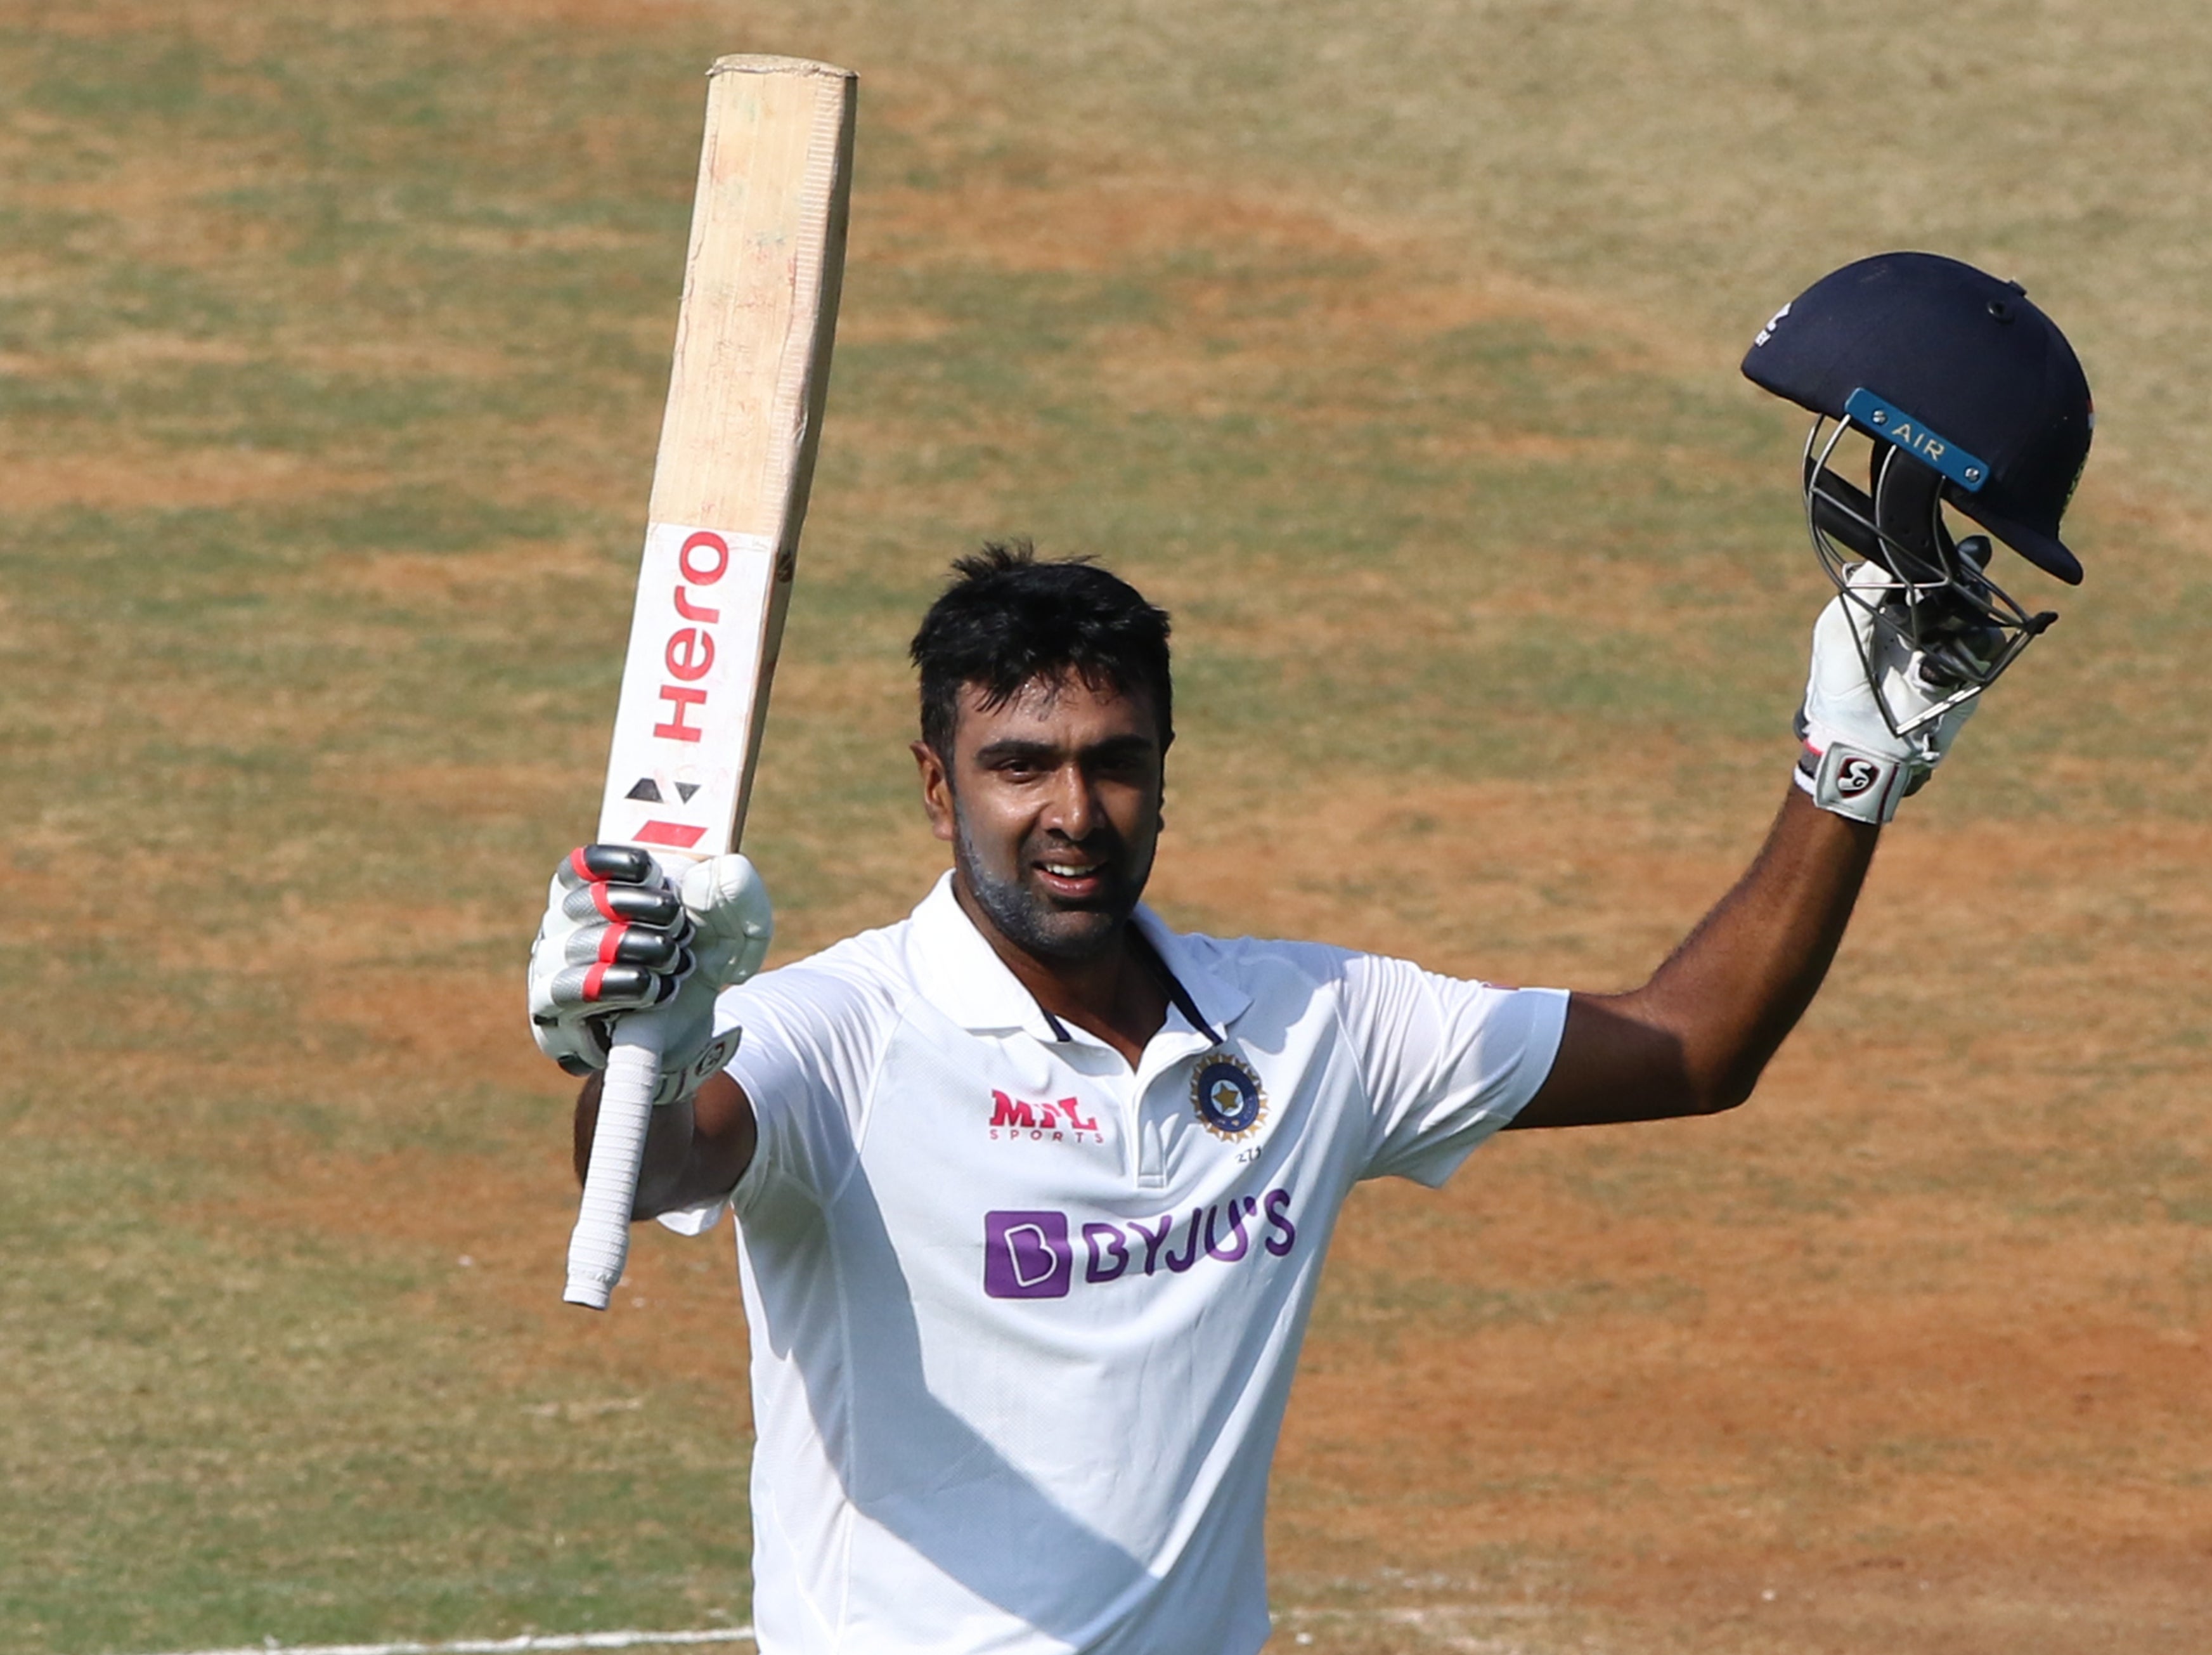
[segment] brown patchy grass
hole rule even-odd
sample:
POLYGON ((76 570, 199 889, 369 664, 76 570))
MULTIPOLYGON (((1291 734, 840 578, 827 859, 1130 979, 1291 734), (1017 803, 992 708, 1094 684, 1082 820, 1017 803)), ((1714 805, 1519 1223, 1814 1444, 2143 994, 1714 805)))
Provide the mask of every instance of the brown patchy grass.
MULTIPOLYGON (((2102 554, 2080 620, 2055 634, 1886 847, 1838 977, 1759 1098, 1729 1120, 1580 1135, 1510 1138, 1488 1149, 1447 1192, 1370 1190, 1347 1215, 1279 1462, 1273 1538, 1285 1647, 1433 1650, 2194 1651, 2212 1641, 2212 1209, 2203 1185, 2203 1010, 2212 995, 2212 832, 2187 646, 2155 629, 2202 592, 2203 497, 2176 481, 2169 455, 2100 453, 2084 500, 2102 554), (2144 799, 2142 731, 2175 730, 2144 799), (2093 695, 2125 718, 2068 723, 2093 695)), ((1486 227, 1534 222, 1528 198, 1465 213, 1467 186, 1385 199, 1318 159, 1303 115, 1269 166, 1239 168, 1237 134, 1196 132, 1201 165, 1139 125, 1095 146, 1042 137, 997 86, 1012 58, 1024 93, 1065 89, 1075 131, 1143 85, 1041 68, 989 33, 930 44, 930 20, 782 21, 793 46, 859 58, 871 142, 897 156, 863 179, 843 344, 867 369, 869 350, 955 352, 973 310, 1055 281, 1103 294, 1096 313, 1056 313, 1026 348, 1089 425, 1071 442, 1020 398, 987 386, 933 405, 901 400, 941 356, 867 399, 839 403, 807 556, 813 591, 842 588, 896 557, 901 599, 918 593, 951 548, 931 538, 1058 519, 1148 486, 1258 504, 1297 479, 1154 484, 1086 467, 1081 445, 1152 419, 1277 421, 1285 465, 1318 464, 1339 444, 1402 428, 1437 515, 1506 481, 1537 490, 1557 539, 1458 557, 1433 522, 1395 562, 1320 559, 1267 544, 1107 546, 1184 618, 1185 660, 1261 675, 1187 728, 1157 898, 1178 918, 1412 953, 1442 968, 1606 988, 1638 978, 1747 856, 1781 784, 1782 744, 1711 719, 1697 700, 1525 715, 1554 730, 1553 760, 1528 773, 1313 756, 1334 714, 1319 674, 1510 650, 1540 623, 1775 698, 1777 727, 1814 593, 1747 580, 1723 546, 1623 547, 1577 498, 1668 477, 1736 496, 1780 495, 1790 467, 1779 420, 1771 453, 1647 417, 1651 400, 1730 372, 1712 308, 1669 306, 1711 261, 1639 265, 1629 300, 1564 256, 1468 251, 1486 227), (1455 338, 1528 337, 1566 362, 1590 405, 1553 411, 1429 373, 1455 338)), ((607 1423, 704 1409, 746 1428, 742 1330, 727 1250, 641 1235, 632 1278, 606 1318, 556 1305, 550 1275, 569 1216, 564 1088, 524 1044, 512 980, 539 877, 508 865, 551 846, 588 806, 604 719, 532 691, 484 715, 526 727, 529 755, 489 760, 396 739, 349 745, 391 709, 343 695, 264 697, 211 678, 127 687, 100 705, 176 742, 216 728, 228 743, 282 751, 310 778, 277 797, 302 824, 261 838, 188 798, 132 797, 190 831, 126 847, 105 864, 95 901, 58 899, 49 868, 83 840, 84 806, 42 807, 0 877, 24 935, 140 939, 149 967, 234 995, 199 1007, 173 987, 82 989, 138 1043, 98 1060, 212 1186, 165 1214, 277 1275, 283 1245, 406 1268, 389 1305, 400 1335, 425 1326, 471 1335, 463 1360, 488 1417, 571 1441, 607 1423), (346 885, 348 860, 416 855, 416 872, 346 885), (283 886, 243 915, 233 882, 283 886)), ((337 546, 317 566, 311 620, 329 648, 367 655, 392 645, 376 615, 491 637, 532 604, 578 660, 575 621, 622 587, 605 523, 628 524, 641 495, 653 387, 452 415, 440 441, 410 450, 378 436, 321 453, 239 451, 137 431, 128 417, 9 435, 6 508, 13 512, 347 503, 378 491, 465 490, 507 506, 550 502, 586 515, 458 551, 337 546)), ((906 692, 897 657, 906 611, 805 616, 777 689, 780 746, 760 806, 769 873, 790 891, 781 956, 902 912, 940 858, 900 803, 906 692)), ((441 333, 435 306, 350 336, 309 315, 254 319, 247 338, 143 327, 9 351, 0 370, 30 379, 87 377, 125 398, 165 376, 267 358, 320 374, 503 386, 530 361, 529 341, 441 333)), ((12 198, 96 222, 117 257, 270 279, 267 230, 210 201, 243 182, 283 185, 293 159, 246 145, 121 156, 97 177, 32 185, 12 198)), ((700 11, 641 24, 634 8, 562 0, 452 7, 353 4, 332 21, 703 32, 700 11)), ((284 40, 273 11, 101 3, 21 25, 118 39, 173 27, 217 40, 240 60, 284 40)), ((440 256, 617 253, 641 233, 596 225, 452 225, 425 236, 440 256)), ((111 1153, 112 1121, 26 1103, 7 1131, 111 1153)), ((2120 357, 2133 333, 2097 313, 2116 381, 2148 397, 2168 369, 2120 357)), ((598 111, 576 152, 629 167, 620 112, 598 111)), ((9 278, 35 292, 65 277, 18 246, 9 278)), ((28 155, 52 134, 27 116, 0 131, 0 149, 28 155)), ((1600 194, 1616 197, 1620 158, 1591 133, 1600 194)), ((0 607, 0 642, 29 650, 34 630, 0 607)), ((641 305, 630 334, 665 333, 665 306, 641 305)))
MULTIPOLYGON (((2075 1005, 2069 1024, 2008 1038, 2011 1085, 1987 1100, 1924 1084, 1959 1067, 1953 1027, 1869 1032, 1858 1004, 1879 962, 1978 923, 1976 893, 1954 885, 1932 912, 1906 905, 1978 845, 1972 831, 1920 830, 1887 845, 1863 929, 1826 1013, 1783 1057, 1761 1099, 1735 1119, 1588 1139, 1504 1140, 1439 1196, 1368 1191, 1348 1218, 1279 1462, 1276 1553, 1293 1609, 1285 1625, 1330 1650, 1549 1646, 1571 1637, 1618 1649, 2195 1647, 2212 1528, 2185 1469, 2201 1452, 2212 1259, 2202 1232, 2117 1196, 2124 1216, 2006 1212, 2008 1200, 2069 1198, 2072 1131, 2045 1122, 2033 1080, 2140 1034, 2098 1017, 2156 977, 2159 964, 2108 941, 2091 970, 2023 970, 2018 991, 2075 1005), (1959 1186, 1998 1109, 2008 1152, 2045 1170, 1959 1186), (1347 1584, 1412 1602, 1376 1611, 1327 1605, 1347 1584), (1532 1585, 1528 1560, 1549 1558, 1565 1579, 1532 1585), (1923 1077, 1901 1097, 1881 1077, 1923 1077)), ((1323 824, 1257 875, 1241 845, 1182 846, 1163 870, 1163 900, 1197 891, 1209 908, 1470 968, 1503 931, 1555 975, 1599 983, 1634 971, 1728 875, 1732 855, 1680 849, 1539 789, 1445 788, 1310 803, 1323 824), (1419 856, 1433 908, 1396 915, 1335 885, 1358 846, 1376 862, 1419 856), (1479 838, 1439 836, 1437 821, 1489 824, 1479 838)), ((614 1317, 583 1323, 550 1301, 544 1276, 570 1218, 553 1144, 532 1177, 510 1153, 310 1159, 221 1219, 223 1225, 469 1258, 453 1303, 495 1303, 514 1330, 487 1356, 495 1381, 517 1391, 549 1366, 589 1376, 619 1402, 678 1378, 718 1390, 742 1411, 742 1347, 726 1253, 647 1233, 614 1317)), ((507 990, 475 977, 332 970, 308 1022, 367 1033, 385 1066, 534 1083, 518 1047, 490 1071, 468 1031, 507 1020, 507 990)), ((2122 876, 2063 894, 2036 928, 2048 946, 2099 940, 2098 908, 2201 867, 2212 846, 2193 824, 2141 832, 2122 876)), ((1990 878, 2111 849, 2106 834, 2051 837, 1990 878)), ((388 948, 388 923, 329 923, 315 954, 343 968, 348 935, 388 948)), ((2175 998, 2202 1003, 2203 955, 2180 962, 2175 998)))
POLYGON ((366 486, 380 478, 349 477, 343 471, 281 453, 242 453, 233 448, 182 453, 155 450, 139 453, 84 453, 21 458, 0 453, 0 464, 7 466, 9 503, 18 510, 35 511, 70 506, 110 508, 230 507, 249 502, 320 496, 348 485, 366 486))

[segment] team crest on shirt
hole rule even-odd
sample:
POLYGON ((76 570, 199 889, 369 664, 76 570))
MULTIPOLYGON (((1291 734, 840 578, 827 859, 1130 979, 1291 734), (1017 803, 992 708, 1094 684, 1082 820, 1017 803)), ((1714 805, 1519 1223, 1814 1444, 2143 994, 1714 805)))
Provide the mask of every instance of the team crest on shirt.
POLYGON ((1225 1052, 1215 1052, 1199 1062, 1192 1080, 1192 1098, 1195 1114, 1207 1130, 1223 1140, 1237 1140, 1256 1129, 1266 1118, 1267 1104, 1257 1073, 1246 1063, 1225 1052))

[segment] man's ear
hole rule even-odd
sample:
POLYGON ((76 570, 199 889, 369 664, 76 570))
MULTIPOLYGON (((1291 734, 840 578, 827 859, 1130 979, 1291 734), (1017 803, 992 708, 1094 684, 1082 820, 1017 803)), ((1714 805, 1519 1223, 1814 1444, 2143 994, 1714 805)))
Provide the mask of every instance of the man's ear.
POLYGON ((927 741, 916 739, 909 746, 917 764, 924 808, 934 837, 945 843, 955 842, 956 831, 951 781, 944 761, 927 741))

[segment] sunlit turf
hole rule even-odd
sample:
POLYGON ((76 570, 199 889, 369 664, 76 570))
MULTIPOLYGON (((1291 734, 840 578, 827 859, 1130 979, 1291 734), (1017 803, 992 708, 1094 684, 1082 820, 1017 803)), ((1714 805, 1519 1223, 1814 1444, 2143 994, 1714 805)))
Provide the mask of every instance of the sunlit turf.
MULTIPOLYGON (((626 1368, 605 1342, 514 1307, 538 1287, 469 1287, 452 1235, 559 1226, 558 1104, 523 1051, 513 981, 548 860, 590 826, 658 418, 696 143, 699 68, 731 45, 783 45, 887 65, 864 94, 860 202, 826 442, 750 845, 775 879, 787 950, 904 910, 929 853, 910 818, 904 641, 949 557, 990 534, 1103 556, 1171 604, 1179 624, 1178 820, 1297 822, 1342 791, 1481 782, 1649 789, 1622 809, 1694 839, 1746 836, 1772 802, 1817 576, 1796 544, 1791 423, 1735 380, 1722 313, 1864 247, 1849 199, 1789 198, 1781 246, 1731 263, 1656 247, 1650 228, 1699 187, 1629 143, 1544 138, 1562 45, 1529 34, 1527 82, 1450 119, 1322 109, 1316 62, 1198 8, 1167 32, 1193 49, 1099 76, 1112 19, 935 41, 928 9, 787 20, 759 43, 696 11, 557 20, 240 6, 222 14, 0 10, 0 760, 9 795, 17 1055, 0 1096, 6 1251, 0 1369, 18 1403, 0 1428, 0 1648, 69 1652, 744 1618, 744 1421, 724 1382, 626 1368), (1112 233, 1115 179, 1167 180, 1185 147, 1282 221, 1264 233, 1195 211, 1166 246, 1112 233), (429 1230, 380 1227, 414 1154, 479 1179, 429 1230), (1491 266, 1543 273, 1583 301, 1552 309, 1485 287, 1491 266), (1011 194, 1036 218, 1026 239, 970 235, 970 218, 1011 194), (1008 119, 1024 95, 1068 118, 1008 119), (1680 334, 1645 337, 1679 300, 1680 334)), ((2099 505, 2094 465, 2084 524, 2129 579, 2092 585, 1942 785, 1948 810, 2014 835, 2046 823, 2202 817, 2203 577, 2173 523, 2099 505)), ((2130 1202, 2200 1226, 2212 1210, 2201 1145, 2166 1140, 2201 1050, 2172 993, 2142 1016, 2169 1058, 2141 1072, 2096 1056, 2031 1121, 2055 1135, 2125 1129, 2062 1178, 2026 1150, 1915 1161, 1896 1183, 2039 1220, 2118 1222, 2130 1202), (2115 1080, 2142 1083, 2135 1105, 2089 1106, 2115 1080)), ((1722 1175, 1679 1145, 1623 1161, 1594 1148, 1559 1183, 1595 1208, 1638 1218, 1698 1196, 1747 1226, 1835 1209, 1846 1175, 1749 1164, 1722 1175)), ((1477 1326, 1675 1306, 1589 1281, 1537 1291, 1392 1280, 1347 1270, 1322 1325, 1353 1342, 1441 1317, 1477 1326)), ((2136 890, 2108 910, 2157 981, 2185 981, 2196 931, 2136 890)), ((1334 30, 1370 93, 1391 40, 1443 26, 1408 5, 1334 30)), ((1389 870, 1341 867, 1305 877, 1402 919, 1423 911, 1389 870)), ((1979 207, 1982 243, 2060 262, 2064 227, 2002 224, 1979 207)), ((1909 1020, 1925 982, 1851 986, 1844 1011, 1909 1020)), ((2114 234, 2139 290, 2165 246, 2133 218, 2114 234)), ((1516 966, 1548 945, 1494 919, 1486 940, 1516 966)), ((2174 470, 2166 440, 2127 433, 2148 476, 2174 470)), ((1955 982, 1984 964, 1967 938, 1936 947, 1955 982)), ((2110 356, 2135 336, 2075 292, 2110 356)), ((2150 403, 2169 380, 2138 362, 2118 374, 2150 403)), ((1725 64, 1706 26, 1680 52, 1725 64)))
POLYGON ((479 1350, 508 1333, 412 1260, 343 1247, 329 1238, 210 1220, 235 1185, 174 1159, 59 1149, 33 1140, 12 1153, 5 1172, 9 1255, 40 1263, 3 1290, 16 1420, 7 1438, 10 1476, 0 1615, 11 1650, 184 1646, 263 1637, 337 1640, 384 1628, 604 1626, 742 1614, 746 1567, 741 1514, 744 1439, 715 1398, 661 1384, 647 1415, 633 1396, 606 1406, 574 1373, 553 1371, 488 1390, 479 1350))

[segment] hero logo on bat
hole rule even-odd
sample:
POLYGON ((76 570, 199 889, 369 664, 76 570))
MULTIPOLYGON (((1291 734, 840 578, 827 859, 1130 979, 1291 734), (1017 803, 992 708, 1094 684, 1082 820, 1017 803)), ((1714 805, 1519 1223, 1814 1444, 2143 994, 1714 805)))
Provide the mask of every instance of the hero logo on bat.
POLYGON ((696 525, 649 524, 602 827, 602 837, 676 850, 694 850, 730 818, 738 784, 734 763, 744 751, 757 678, 757 626, 774 571, 775 547, 764 536, 731 534, 696 525))
MULTIPOLYGON (((714 669, 718 650, 714 630, 722 618, 722 608, 714 590, 729 572, 732 551, 725 537, 703 528, 687 535, 678 551, 671 602, 678 624, 669 629, 662 649, 662 678, 657 698, 665 704, 651 732, 655 739, 698 744, 702 739, 702 727, 713 685, 704 682, 714 669)), ((643 823, 635 837, 641 843, 688 849, 704 837, 705 827, 655 818, 643 823)), ((652 802, 669 803, 648 778, 627 796, 644 798, 649 787, 652 802)), ((696 788, 679 786, 680 801, 687 804, 696 788)))
POLYGON ((700 727, 686 721, 688 714, 707 702, 709 691, 697 683, 712 671, 717 650, 713 629, 720 620, 720 609, 706 601, 708 592, 728 573, 732 553, 725 537, 703 529, 690 534, 678 552, 677 569, 681 578, 672 587, 672 604, 678 618, 690 624, 671 630, 663 651, 666 678, 657 695, 670 705, 665 721, 653 726, 655 738, 696 743, 702 738, 700 727))

